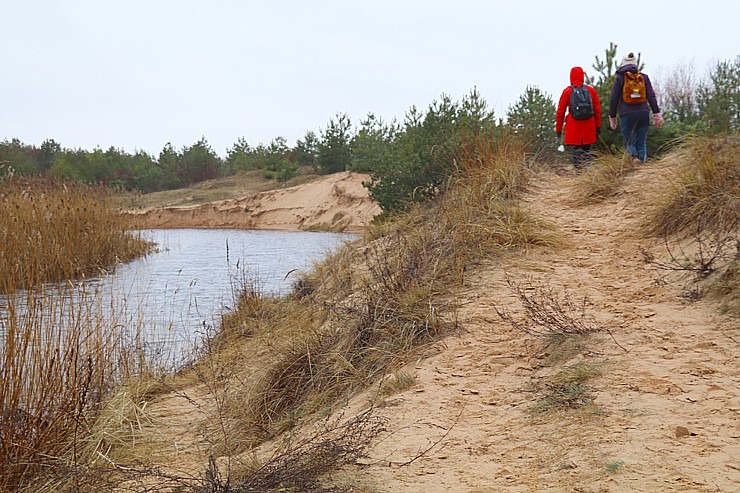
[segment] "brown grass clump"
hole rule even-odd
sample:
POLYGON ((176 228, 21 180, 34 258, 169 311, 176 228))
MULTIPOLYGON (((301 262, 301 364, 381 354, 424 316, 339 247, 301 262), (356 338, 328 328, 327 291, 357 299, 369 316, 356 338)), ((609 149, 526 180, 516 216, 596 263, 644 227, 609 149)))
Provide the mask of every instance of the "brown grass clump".
POLYGON ((671 180, 670 192, 660 197, 655 209, 646 217, 645 227, 648 233, 660 237, 682 234, 694 235, 697 230, 714 231, 730 234, 737 231, 740 224, 740 168, 740 136, 736 134, 717 137, 707 137, 694 139, 686 143, 675 157, 680 164, 671 180))
POLYGON ((435 228, 453 240, 456 250, 462 251, 463 263, 495 255, 505 249, 541 245, 554 245, 559 242, 550 225, 525 213, 520 207, 520 196, 528 185, 531 172, 526 166, 524 150, 507 137, 495 139, 487 135, 482 135, 462 146, 457 158, 461 173, 455 178, 451 191, 442 198, 432 217, 427 218, 431 222, 440 224, 435 228))
POLYGON ((576 204, 581 205, 593 204, 615 195, 620 190, 626 175, 635 170, 637 164, 630 159, 607 154, 599 156, 593 161, 590 167, 579 179, 576 185, 574 200, 576 204))
POLYGON ((585 407, 591 407, 593 403, 593 397, 588 382, 592 379, 601 375, 601 370, 599 365, 582 360, 572 365, 566 366, 540 383, 538 390, 540 397, 537 402, 529 408, 533 413, 542 413, 556 411, 576 410, 585 407))
POLYGON ((691 285, 685 290, 690 299, 698 299, 708 293, 718 298, 724 311, 737 315, 740 310, 740 292, 737 281, 738 262, 740 262, 740 179, 740 136, 736 133, 728 135, 698 138, 690 141, 672 157, 678 163, 667 187, 668 192, 658 198, 654 207, 646 214, 643 225, 646 233, 663 239, 669 258, 665 260, 657 259, 651 254, 646 254, 646 260, 658 269, 690 276, 691 285))

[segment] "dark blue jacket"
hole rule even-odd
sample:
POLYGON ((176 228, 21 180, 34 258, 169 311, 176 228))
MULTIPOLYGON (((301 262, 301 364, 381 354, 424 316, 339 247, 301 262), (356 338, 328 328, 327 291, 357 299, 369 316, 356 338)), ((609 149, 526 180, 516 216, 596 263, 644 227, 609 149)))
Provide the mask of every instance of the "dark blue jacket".
POLYGON ((613 87, 610 95, 609 116, 616 117, 618 112, 620 116, 628 114, 652 110, 653 113, 660 113, 657 99, 648 75, 640 71, 644 79, 646 87, 646 97, 647 101, 639 104, 629 104, 623 101, 622 93, 624 82, 624 73, 628 71, 634 73, 638 73, 638 67, 634 64, 628 64, 621 67, 617 70, 613 87))

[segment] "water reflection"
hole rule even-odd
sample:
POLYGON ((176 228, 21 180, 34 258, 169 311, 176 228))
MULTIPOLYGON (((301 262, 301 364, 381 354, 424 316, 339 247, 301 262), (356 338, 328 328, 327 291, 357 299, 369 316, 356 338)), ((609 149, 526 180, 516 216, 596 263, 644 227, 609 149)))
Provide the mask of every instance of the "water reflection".
POLYGON ((235 230, 175 229, 143 231, 143 237, 156 243, 159 250, 142 259, 120 266, 111 274, 79 284, 78 295, 98 314, 127 333, 135 334, 139 342, 149 354, 164 352, 185 352, 203 332, 218 326, 219 317, 230 305, 243 280, 252 280, 264 294, 284 295, 289 292, 298 272, 310 269, 312 261, 319 261, 346 241, 353 239, 356 235, 337 233, 291 232, 235 230), (91 295, 96 301, 90 305, 91 295))
POLYGON ((284 295, 289 291, 297 272, 309 269, 313 261, 319 261, 345 241, 352 239, 353 235, 332 233, 187 229, 155 230, 144 232, 144 237, 158 244, 158 252, 118 268, 112 278, 114 290, 125 294, 126 306, 135 307, 134 312, 156 321, 186 327, 211 322, 233 299, 234 290, 245 276, 258 282, 261 292, 265 294, 284 295))

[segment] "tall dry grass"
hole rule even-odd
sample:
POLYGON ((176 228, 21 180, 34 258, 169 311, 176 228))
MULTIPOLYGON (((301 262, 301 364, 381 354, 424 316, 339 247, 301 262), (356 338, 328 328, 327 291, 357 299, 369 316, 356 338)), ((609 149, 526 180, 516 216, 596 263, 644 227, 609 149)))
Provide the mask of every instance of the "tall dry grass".
POLYGON ((101 307, 99 298, 85 293, 84 288, 69 280, 93 274, 148 251, 149 245, 136 236, 127 233, 124 221, 110 206, 111 194, 101 188, 61 182, 52 178, 27 178, 11 177, 0 180, 0 213, 2 218, 0 250, 0 434, 0 491, 20 490, 48 475, 69 476, 72 484, 83 481, 78 465, 88 463, 80 446, 89 434, 104 398, 114 386, 129 375, 140 373, 146 365, 130 337, 111 315, 111 307, 101 307))
POLYGON ((138 236, 128 232, 126 219, 115 209, 113 193, 109 189, 71 182, 64 182, 52 177, 11 177, 0 178, 0 215, 2 222, 0 233, 0 292, 11 292, 15 289, 27 288, 48 282, 94 275, 120 262, 126 262, 147 252, 150 246, 138 236))
POLYGON ((576 184, 573 198, 576 205, 588 205, 602 201, 617 194, 621 189, 627 175, 637 169, 638 164, 634 163, 632 159, 625 157, 608 154, 604 154, 596 157, 586 172, 581 176, 576 184))
POLYGON ((676 152, 669 157, 675 164, 665 193, 657 197, 654 207, 647 211, 643 224, 645 231, 649 234, 663 239, 669 252, 670 260, 654 262, 661 267, 694 274, 692 291, 694 298, 706 293, 718 298, 724 311, 740 318, 740 289, 737 284, 740 259, 740 163, 740 135, 735 133, 719 136, 695 138, 688 141, 676 152))
POLYGON ((645 227, 649 234, 660 236, 684 234, 694 235, 698 230, 709 231, 737 232, 740 225, 740 141, 740 136, 736 133, 730 135, 695 138, 686 142, 671 158, 678 163, 671 178, 667 193, 657 198, 656 206, 646 218, 645 227))

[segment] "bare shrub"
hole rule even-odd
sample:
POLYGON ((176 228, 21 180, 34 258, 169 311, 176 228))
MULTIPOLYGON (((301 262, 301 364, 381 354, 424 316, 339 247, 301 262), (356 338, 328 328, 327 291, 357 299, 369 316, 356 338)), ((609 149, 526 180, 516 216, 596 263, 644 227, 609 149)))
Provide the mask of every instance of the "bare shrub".
POLYGON ((689 123, 697 119, 699 111, 696 96, 699 85, 696 79, 696 71, 693 62, 680 61, 669 73, 657 78, 653 84, 655 86, 660 108, 678 122, 689 123))
POLYGON ((525 310, 526 320, 518 320, 506 310, 495 307, 497 314, 514 328, 528 334, 541 337, 545 336, 565 334, 574 335, 584 335, 601 331, 603 327, 587 313, 588 300, 585 296, 581 303, 577 304, 572 301, 567 291, 563 291, 562 297, 549 285, 535 285, 531 279, 519 284, 508 278, 507 283, 519 300, 525 310))
POLYGON ((213 462, 206 477, 210 484, 203 488, 195 490, 204 493, 209 492, 231 492, 236 493, 294 491, 318 493, 323 492, 338 492, 347 490, 336 486, 323 486, 320 481, 324 475, 334 472, 346 465, 354 464, 356 460, 365 457, 366 451, 372 440, 385 430, 385 423, 383 419, 376 417, 371 409, 345 421, 342 416, 321 422, 314 432, 305 436, 289 435, 284 438, 271 456, 243 474, 239 480, 230 485, 219 479, 216 466, 213 462))

